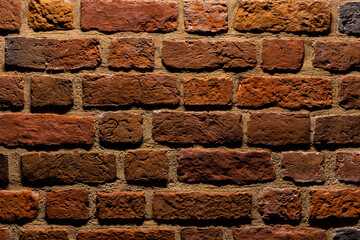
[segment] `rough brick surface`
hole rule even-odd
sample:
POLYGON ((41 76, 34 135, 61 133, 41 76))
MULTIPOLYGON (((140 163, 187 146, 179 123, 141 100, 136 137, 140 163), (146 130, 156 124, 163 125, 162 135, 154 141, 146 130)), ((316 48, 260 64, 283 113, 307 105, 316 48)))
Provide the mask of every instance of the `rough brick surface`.
POLYGON ((240 80, 237 95, 237 102, 239 107, 255 108, 275 106, 292 109, 307 108, 323 108, 330 107, 332 102, 332 90, 330 81, 328 79, 311 77, 312 78, 298 77, 252 77, 250 78, 245 78, 240 80))
POLYGON ((198 149, 183 149, 179 152, 178 163, 178 177, 180 181, 191 183, 197 182, 214 183, 228 183, 243 184, 273 180, 275 177, 275 170, 271 158, 270 152, 260 151, 247 152, 231 151, 228 150, 224 151, 204 150, 198 149))
POLYGON ((181 240, 200 240, 204 239, 211 240, 223 240, 223 233, 221 228, 216 228, 214 227, 204 228, 189 227, 181 229, 180 234, 181 240))
POLYGON ((308 114, 286 113, 278 113, 268 112, 266 113, 252 113, 250 116, 250 120, 248 123, 248 143, 252 145, 263 145, 274 146, 289 145, 310 144, 310 122, 308 114))
POLYGON ((188 32, 193 33, 210 34, 226 32, 228 29, 227 18, 228 14, 227 12, 228 10, 226 2, 184 2, 184 17, 185 31, 188 32))
POLYGON ((336 155, 335 171, 337 179, 341 181, 348 182, 352 182, 356 183, 360 182, 360 173, 358 170, 360 167, 360 152, 338 152, 336 155))
POLYGON ((0 154, 0 187, 5 187, 9 182, 9 174, 8 157, 6 155, 0 154))
POLYGON ((81 230, 77 233, 76 238, 78 240, 86 240, 90 239, 95 240, 102 240, 106 239, 117 240, 154 240, 152 239, 161 240, 175 240, 175 231, 171 229, 103 229, 101 230, 81 230))
POLYGON ((193 144, 193 143, 208 144, 214 144, 218 145, 222 144, 239 143, 242 141, 242 137, 241 114, 225 113, 226 114, 209 113, 176 112, 158 111, 153 114, 153 129, 152 131, 154 140, 159 142, 168 143, 193 144))
POLYGON ((119 74, 117 75, 86 75, 83 80, 83 86, 84 94, 83 99, 84 103, 84 107, 106 107, 142 105, 148 106, 175 105, 179 104, 180 99, 179 92, 180 81, 175 76, 152 74, 119 74))
POLYGON ((92 29, 105 32, 127 31, 140 32, 168 32, 175 31, 177 27, 178 6, 175 1, 170 2, 156 1, 119 1, 97 0, 82 0, 81 9, 81 28, 84 30, 92 30, 92 29))
POLYGON ((69 235, 68 230, 64 229, 23 229, 21 232, 21 236, 20 240, 50 240, 48 239, 57 240, 67 240, 69 239, 69 235))
POLYGON ((21 22, 21 0, 1 0, 0 3, 0 30, 5 31, 18 31, 20 30, 21 22))
POLYGON ((28 18, 28 22, 29 26, 35 30, 39 31, 56 30, 66 30, 74 28, 73 19, 73 5, 70 1, 64 0, 32 0, 29 4, 28 18))
POLYGON ((25 184, 36 185, 72 184, 81 183, 98 184, 113 180, 116 178, 116 168, 115 155, 111 154, 85 153, 30 153, 22 156, 21 159, 21 165, 22 179, 25 184))
POLYGON ((145 214, 145 197, 144 192, 117 192, 107 193, 99 192, 97 196, 97 217, 102 220, 121 219, 140 219, 144 218, 145 214))
POLYGON ((125 156, 125 177, 127 181, 132 182, 166 182, 168 178, 168 171, 169 165, 167 152, 164 150, 150 150, 146 149, 144 150, 140 150, 128 151, 125 156))
POLYGON ((164 65, 171 68, 180 69, 198 70, 215 69, 222 68, 227 69, 252 68, 256 66, 255 44, 247 41, 187 41, 183 42, 169 41, 163 41, 162 56, 162 60, 164 65))
POLYGON ((10 229, 8 228, 0 228, 0 239, 5 240, 12 240, 12 233, 10 229))
POLYGON ((84 220, 89 218, 89 203, 88 190, 84 189, 71 189, 69 190, 48 192, 46 196, 46 218, 53 220, 84 220))
POLYGON ((153 209, 153 218, 160 220, 204 220, 227 219, 237 219, 246 217, 250 217, 251 207, 251 195, 248 193, 236 192, 156 192, 154 196, 152 205, 153 209))
POLYGON ((360 77, 354 76, 344 76, 339 79, 339 105, 344 108, 349 109, 356 108, 360 108, 360 77))
POLYGON ((360 9, 360 3, 358 2, 350 2, 339 5, 338 12, 339 17, 338 22, 338 29, 341 33, 352 34, 360 34, 360 13, 359 15, 360 9))
POLYGON ((333 238, 335 240, 353 240, 360 239, 360 230, 356 228, 346 227, 342 227, 344 228, 340 228, 334 229, 333 238))
POLYGON ((11 75, 2 75, 4 76, 0 76, 0 108, 21 108, 23 107, 25 102, 24 97, 24 84, 23 77, 19 76, 11 75))
POLYGON ((5 62, 6 66, 11 67, 25 69, 63 71, 68 70, 95 69, 101 62, 99 40, 90 38, 66 40, 48 39, 40 39, 20 37, 8 37, 6 40, 6 49, 5 62))
POLYGON ((290 0, 273 1, 269 0, 263 1, 253 1, 245 0, 247 1, 242 1, 236 14, 233 25, 236 30, 243 31, 263 31, 278 32, 282 31, 287 32, 326 32, 330 31, 331 17, 329 2, 324 0, 306 1, 303 0, 294 2, 290 0))

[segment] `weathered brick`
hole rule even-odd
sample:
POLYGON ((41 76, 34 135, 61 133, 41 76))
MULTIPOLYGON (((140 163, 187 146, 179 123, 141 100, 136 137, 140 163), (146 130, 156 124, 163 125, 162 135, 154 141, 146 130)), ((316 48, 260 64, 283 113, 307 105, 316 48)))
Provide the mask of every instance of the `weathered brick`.
POLYGON ((5 240, 12 240, 12 233, 10 229, 8 228, 0 228, 0 239, 5 240))
POLYGON ((218 145, 222 144, 239 143, 242 141, 242 137, 241 114, 225 113, 226 114, 209 113, 176 112, 158 111, 153 114, 153 128, 152 132, 154 140, 159 142, 168 143, 193 144, 195 143, 206 144, 214 144, 218 145))
POLYGON ((215 183, 225 183, 246 184, 256 182, 261 182, 275 179, 275 171, 270 152, 261 151, 243 152, 227 150, 216 151, 212 150, 192 149, 183 149, 179 152, 178 161, 178 175, 179 181, 192 183, 196 182, 215 183))
POLYGON ((175 240, 175 231, 171 229, 104 229, 100 230, 81 230, 77 232, 76 239, 79 240, 102 240, 106 239, 117 240, 154 240, 152 239, 161 240, 175 240))
POLYGON ((23 77, 14 75, 2 75, 4 76, 0 76, 0 108, 20 108, 24 107, 25 100, 24 99, 24 84, 23 77))
POLYGON ((66 30, 74 28, 73 19, 73 3, 67 0, 31 0, 29 4, 28 19, 28 23, 30 27, 37 31, 66 30))
POLYGON ((236 30, 243 31, 260 31, 281 32, 279 31, 288 32, 330 32, 331 19, 330 4, 327 0, 319 0, 309 1, 303 0, 295 2, 291 0, 271 1, 272 0, 258 1, 254 1, 247 0, 242 1, 236 14, 233 25, 236 30))
POLYGON ((0 30, 5 31, 19 31, 21 26, 21 0, 1 0, 0 3, 0 30))
POLYGON ((147 106, 166 105, 178 105, 180 100, 179 90, 180 80, 174 76, 153 74, 119 74, 117 75, 86 75, 83 80, 83 89, 84 93, 83 100, 84 107, 104 107, 127 106, 139 106, 143 105, 147 106))
POLYGON ((132 182, 166 182, 168 178, 168 171, 169 165, 167 153, 165 150, 141 150, 127 151, 125 157, 125 177, 127 181, 132 182))
POLYGON ((188 32, 193 33, 210 34, 226 32, 228 29, 227 19, 228 15, 228 10, 226 2, 184 2, 184 17, 185 31, 188 32))
POLYGON ((61 78, 48 76, 37 76, 33 77, 32 76, 30 90, 31 88, 31 103, 32 107, 69 107, 73 104, 72 87, 72 83, 70 79, 61 78))
POLYGON ((69 190, 64 190, 48 192, 46 196, 46 217, 51 220, 85 220, 89 218, 89 205, 88 190, 84 189, 71 189, 69 190))
POLYGON ((339 32, 349 34, 360 34, 360 13, 359 15, 360 9, 360 3, 358 2, 348 2, 343 4, 339 5, 338 12, 338 18, 339 16, 338 23, 338 28, 339 32))
POLYGON ((162 56, 162 60, 164 65, 171 68, 180 69, 198 70, 203 69, 237 69, 252 68, 256 66, 256 61, 255 46, 253 43, 246 41, 189 41, 182 42, 170 41, 163 41, 162 56))
POLYGON ((293 188, 285 188, 283 189, 279 188, 275 188, 267 187, 259 191, 258 198, 258 210, 264 220, 279 221, 297 221, 301 219, 301 209, 300 190, 293 188))
POLYGON ((267 113, 252 113, 250 116, 250 120, 248 123, 248 143, 252 145, 263 145, 272 146, 291 145, 310 144, 310 120, 308 114, 286 113, 281 113, 269 112, 267 113))
POLYGON ((99 40, 91 38, 76 39, 68 40, 44 39, 40 39, 20 37, 6 37, 6 48, 5 63, 7 67, 41 70, 52 70, 56 71, 90 69, 95 69, 101 62, 99 40))
POLYGON ((323 78, 287 77, 252 77, 250 78, 245 78, 240 80, 237 95, 237 102, 239 107, 255 108, 275 106, 292 109, 307 108, 323 108, 330 107, 332 102, 332 90, 330 80, 323 78))
POLYGON ((0 187, 4 187, 8 185, 9 181, 9 174, 8 157, 6 155, 0 154, 0 187))
POLYGON ((97 195, 97 217, 102 220, 121 219, 141 219, 145 217, 145 197, 144 192, 115 192, 109 193, 99 192, 97 195))
POLYGON ((0 144, 7 146, 26 146, 45 145, 49 146, 64 145, 89 145, 93 143, 94 133, 94 117, 81 117, 47 114, 0 114, 0 144))
POLYGON ((282 152, 282 177, 285 179, 290 179, 297 183, 320 183, 324 182, 325 178, 324 165, 324 157, 322 153, 312 152, 282 152))
POLYGON ((356 183, 360 182, 360 172, 358 171, 360 167, 360 152, 338 152, 336 155, 335 171, 337 179, 341 181, 348 182, 352 182, 356 183))
POLYGON ((261 69, 268 71, 295 71, 300 70, 303 64, 304 54, 304 43, 302 39, 294 39, 290 40, 284 39, 272 39, 270 40, 264 40, 262 47, 262 58, 261 69))
POLYGON ((0 191, 0 222, 21 222, 30 221, 36 218, 38 214, 39 210, 39 197, 38 193, 33 192, 29 191, 0 191))
POLYGON ((160 220, 205 220, 228 219, 237 219, 250 217, 251 209, 251 194, 242 192, 156 192, 153 199, 153 218, 160 220))
POLYGON ((232 106, 232 82, 230 78, 217 78, 214 77, 210 78, 184 78, 184 104, 190 106, 232 106))
POLYGON ((21 165, 22 179, 25 184, 36 185, 44 185, 67 184, 83 183, 96 184, 104 183, 116 179, 116 166, 115 155, 111 154, 87 153, 30 153, 21 156, 21 165))
POLYGON ((159 1, 119 1, 97 0, 82 0, 81 9, 81 26, 82 30, 96 30, 104 32, 129 31, 138 32, 171 32, 176 30, 178 24, 177 20, 178 16, 178 4, 174 1, 169 2, 159 1))
POLYGON ((338 91, 339 97, 339 105, 344 108, 349 109, 356 108, 360 108, 360 77, 354 76, 345 76, 340 78, 338 83, 339 85, 339 93, 338 91))
POLYGON ((223 232, 221 228, 210 227, 208 228, 186 227, 188 228, 182 228, 180 232, 180 234, 181 240, 200 240, 204 239, 209 240, 223 240, 223 232))
POLYGON ((132 69, 149 70, 154 68, 154 44, 152 39, 140 38, 121 38, 110 41, 109 63, 109 67, 117 69, 132 69))
POLYGON ((360 190, 357 188, 345 188, 343 189, 314 190, 310 190, 311 201, 310 199, 309 216, 310 219, 314 219, 339 218, 358 218, 360 215, 360 190))
POLYGON ((346 227, 342 227, 344 228, 340 228, 334 229, 333 238, 333 240, 355 240, 360 239, 360 230, 356 228, 346 227))
POLYGON ((21 236, 20 240, 68 240, 69 238, 69 234, 67 229, 23 229, 21 232, 21 236))

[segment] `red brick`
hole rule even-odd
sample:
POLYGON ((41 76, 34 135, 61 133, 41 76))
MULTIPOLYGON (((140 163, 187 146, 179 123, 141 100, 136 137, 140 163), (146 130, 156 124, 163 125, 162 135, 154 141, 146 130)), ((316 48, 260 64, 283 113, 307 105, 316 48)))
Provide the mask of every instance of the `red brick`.
POLYGON ((360 174, 359 170, 360 166, 360 152, 338 152, 336 155, 335 171, 337 179, 341 180, 340 181, 357 183, 360 182, 360 174))
POLYGON ((251 68, 255 67, 257 62, 256 61, 255 46, 253 43, 246 41, 241 42, 239 41, 187 41, 183 42, 167 41, 163 41, 162 56, 163 64, 168 67, 178 69, 200 70, 201 69, 228 69, 251 68))
POLYGON ((178 169, 177 167, 179 181, 191 183, 201 182, 218 184, 219 183, 225 183, 246 184, 256 182, 261 182, 275 179, 275 171, 270 152, 261 151, 243 152, 228 150, 215 151, 213 150, 191 149, 183 149, 179 151, 178 164, 178 169))
POLYGON ((174 1, 170 2, 156 1, 119 1, 97 0, 82 0, 81 9, 81 26, 82 30, 92 30, 92 29, 105 32, 127 31, 140 32, 171 32, 176 30, 178 23, 177 24, 178 10, 178 4, 174 1))
POLYGON ((268 71, 295 71, 300 70, 303 64, 304 54, 304 43, 302 39, 294 39, 290 40, 280 39, 272 39, 270 40, 264 40, 262 47, 262 61, 261 68, 268 71))
POLYGON ((29 191, 0 191, 0 222, 27 222, 32 220, 36 218, 38 214, 39 210, 39 197, 38 193, 33 192, 29 191))
POLYGON ((4 76, 0 76, 0 108, 20 108, 24 107, 25 100, 24 99, 24 84, 23 77, 19 76, 11 75, 2 75, 4 76))
POLYGON ((166 105, 178 105, 180 100, 179 90, 180 80, 174 76, 153 74, 119 74, 117 75, 86 75, 83 80, 83 89, 84 93, 83 100, 84 107, 104 107, 127 106, 139 106, 143 105, 147 106, 166 105))
POLYGON ((210 34, 226 32, 228 29, 227 19, 228 17, 228 10, 226 2, 184 2, 184 17, 185 31, 188 32, 193 33, 210 34))
POLYGON ((308 114, 279 113, 271 112, 266 113, 252 113, 250 116, 250 120, 248 123, 248 143, 252 145, 263 145, 272 146, 291 145, 310 144, 310 120, 308 114))
POLYGON ((5 64, 9 67, 39 70, 52 70, 56 71, 90 69, 95 69, 101 62, 100 48, 98 39, 88 38, 67 40, 45 39, 40 39, 20 37, 8 37, 6 40, 6 47, 5 64))
POLYGON ((100 230, 81 230, 77 233, 76 238, 78 240, 102 240, 106 239, 117 240, 155 240, 153 239, 160 240, 175 240, 175 231, 170 229, 104 229, 100 230))
POLYGON ((184 104, 190 106, 232 106, 232 82, 230 78, 184 78, 184 104))
POLYGON ((123 38, 119 39, 111 40, 110 44, 109 63, 109 67, 117 69, 133 69, 148 70, 153 69, 154 65, 154 44, 152 39, 140 38, 123 38))
POLYGON ((141 219, 145 217, 145 197, 144 192, 115 192, 109 193, 99 192, 97 196, 97 217, 102 220, 121 219, 141 219))
POLYGON ((94 117, 81 117, 47 114, 0 114, 0 144, 7 146, 26 146, 45 145, 49 146, 64 145, 89 145, 93 143, 94 135, 94 117))
POLYGON ((237 102, 239 107, 256 108, 274 106, 293 109, 306 108, 322 108, 331 107, 332 99, 332 90, 330 81, 328 79, 320 78, 288 77, 253 77, 240 80, 237 96, 237 102))
POLYGON ((9 31, 19 31, 21 26, 21 0, 0 0, 0 30, 9 31))
POLYGON ((223 240, 223 232, 221 228, 217 228, 213 227, 206 228, 186 227, 188 228, 182 228, 180 232, 181 240, 200 240, 204 239, 209 240, 223 240))
POLYGON ((8 228, 0 228, 0 239, 5 240, 12 240, 12 233, 10 229, 8 228))
POLYGON ((168 143, 193 144, 193 143, 208 144, 215 144, 217 145, 221 144, 240 143, 242 140, 241 114, 225 113, 226 114, 209 113, 176 112, 158 111, 153 114, 153 128, 152 132, 154 140, 159 142, 168 143))
POLYGON ((102 154, 89 152, 87 153, 30 153, 21 156, 21 170, 23 183, 29 185, 44 185, 67 184, 83 183, 96 184, 104 183, 116 179, 116 162, 114 154, 102 154))
POLYGON ((153 198, 153 218, 160 220, 205 220, 228 219, 237 219, 250 217, 251 211, 251 194, 242 192, 156 192, 153 198))
POLYGON ((20 240, 67 240, 69 239, 69 235, 68 230, 64 229, 23 229, 21 232, 21 236, 20 240))
POLYGON ((9 181, 9 172, 8 157, 6 155, 0 154, 0 187, 4 187, 8 185, 9 181))
POLYGON ((322 153, 310 152, 282 152, 282 177, 285 179, 290 179, 295 182, 300 183, 320 183, 324 182, 325 178, 324 165, 324 157, 322 153))
POLYGON ((84 189, 71 189, 69 190, 48 192, 46 198, 46 217, 51 220, 85 220, 89 218, 89 205, 88 190, 84 189))
POLYGON ((356 108, 360 108, 360 77, 352 76, 344 76, 339 79, 339 105, 344 108, 349 109, 356 108))

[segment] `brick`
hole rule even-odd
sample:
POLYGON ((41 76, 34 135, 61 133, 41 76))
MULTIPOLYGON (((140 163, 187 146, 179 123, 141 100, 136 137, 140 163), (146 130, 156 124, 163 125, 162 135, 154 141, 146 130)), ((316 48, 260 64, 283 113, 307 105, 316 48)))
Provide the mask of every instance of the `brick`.
POLYGON ((250 120, 248 123, 248 143, 251 145, 280 146, 285 145, 295 145, 310 144, 310 120, 308 114, 279 113, 271 112, 265 113, 252 113, 250 116, 250 120))
POLYGON ((10 229, 8 228, 0 228, 0 239, 5 240, 12 240, 12 233, 10 229))
POLYGON ((312 152, 282 152, 282 161, 281 165, 282 169, 282 178, 291 180, 297 183, 323 183, 325 179, 324 162, 324 157, 322 153, 312 152))
POLYGON ((213 34, 225 32, 228 30, 227 17, 228 19, 228 10, 226 2, 184 2, 184 17, 185 31, 191 33, 209 34, 213 34))
POLYGON ((251 194, 242 192, 155 192, 152 205, 153 209, 153 218, 159 220, 208 220, 231 219, 250 218, 251 210, 251 194))
POLYGON ((68 240, 69 238, 69 234, 67 229, 23 229, 21 232, 21 236, 20 240, 50 240, 48 239, 57 240, 68 240))
POLYGON ((31 88, 31 107, 69 107, 73 105, 72 87, 72 83, 70 79, 61 78, 48 76, 37 76, 33 77, 32 76, 30 90, 31 88))
POLYGON ((109 63, 109 67, 117 69, 129 69, 150 70, 154 68, 154 44, 152 39, 140 38, 121 38, 110 41, 109 63))
POLYGON ((219 184, 220 183, 249 184, 249 183, 269 181, 275 179, 275 171, 270 152, 261 151, 243 152, 227 150, 216 151, 212 150, 192 149, 183 149, 179 151, 178 162, 178 169, 177 167, 179 181, 190 183, 202 182, 219 184))
POLYGON ((309 219, 315 219, 317 220, 333 218, 358 218, 360 215, 360 190, 356 188, 344 188, 342 189, 314 190, 311 190, 310 193, 311 198, 310 200, 309 215, 309 219))
POLYGON ((37 31, 65 30, 74 29, 73 18, 73 3, 69 1, 65 0, 31 0, 29 4, 28 19, 28 23, 30 27, 37 31))
POLYGON ((313 45, 314 51, 312 63, 314 67, 320 68, 331 71, 338 71, 342 72, 347 71, 354 69, 359 69, 360 65, 360 54, 358 50, 360 47, 360 41, 352 41, 348 40, 346 41, 318 41, 313 45))
POLYGON ((262 58, 261 69, 268 71, 296 71, 300 70, 303 64, 304 54, 304 43, 302 39, 294 39, 290 40, 284 39, 272 39, 270 40, 264 40, 262 47, 262 58))
POLYGON ((347 182, 351 182, 356 183, 360 182, 360 173, 358 170, 360 167, 360 152, 337 152, 336 156, 335 171, 337 179, 341 181, 347 182))
POLYGON ((275 188, 267 187, 259 191, 258 198, 258 210, 264 220, 279 221, 299 221, 301 218, 301 209, 300 190, 293 188, 275 188))
POLYGON ((223 240, 223 232, 221 228, 210 227, 208 228, 186 227, 188 228, 182 228, 180 232, 180 234, 181 240, 200 240, 204 239, 211 240, 223 240))
POLYGON ((84 107, 104 107, 127 106, 164 106, 162 105, 171 106, 178 105, 180 100, 179 88, 180 84, 179 79, 173 76, 153 74, 118 74, 116 75, 86 75, 83 80, 83 89, 84 93, 83 100, 84 107))
POLYGON ((6 155, 0 154, 0 187, 4 187, 8 185, 9 181, 9 174, 8 157, 6 155))
POLYGON ((248 78, 240 79, 237 95, 237 103, 239 107, 252 108, 257 108, 273 106, 294 109, 305 108, 309 109, 316 108, 324 108, 331 107, 332 99, 332 89, 330 81, 328 79, 322 78, 290 77, 252 77, 248 78))
POLYGON ((359 15, 360 9, 360 3, 358 2, 349 2, 339 5, 338 12, 338 18, 339 16, 338 23, 338 28, 339 32, 344 33, 351 35, 360 33, 360 13, 359 15))
POLYGON ((360 230, 356 228, 346 227, 342 227, 344 228, 338 228, 334 229, 333 238, 335 240, 353 240, 360 239, 360 230))
POLYGON ((14 75, 2 75, 4 76, 0 76, 0 108, 23 108, 25 103, 24 96, 24 84, 23 77, 14 75))
POLYGON ((19 31, 21 26, 21 0, 1 0, 0 3, 0 30, 13 32, 14 31, 19 31))
POLYGON ((162 56, 163 64, 167 67, 182 70, 188 69, 189 70, 225 69, 238 69, 255 68, 257 61, 256 62, 255 46, 253 43, 246 41, 188 41, 183 42, 169 41, 163 41, 162 56))
POLYGON ((184 78, 184 104, 188 106, 232 106, 232 82, 230 78, 217 78, 214 77, 210 78, 184 78))
POLYGON ((207 113, 177 112, 172 112, 158 111, 153 114, 153 128, 152 132, 154 140, 159 142, 166 143, 195 144, 193 143, 221 145, 220 144, 240 143, 242 140, 241 114, 225 113, 226 114, 207 113))
POLYGON ((93 143, 94 135, 94 117, 80 117, 49 114, 0 114, 0 132, 2 133, 0 137, 0 144, 7 146, 33 146, 40 145, 47 146, 70 145, 89 145, 93 143))
POLYGON ((130 151, 126 152, 125 159, 125 177, 127 181, 132 182, 166 182, 168 178, 168 171, 169 165, 167 152, 164 150, 146 150, 138 150, 130 151))
POLYGON ((46 215, 47 219, 54 220, 85 220, 89 218, 89 205, 88 190, 84 189, 72 189, 68 190, 53 191, 48 192, 46 196, 46 215))
POLYGON ((128 144, 141 143, 143 136, 143 131, 142 124, 143 120, 142 116, 138 114, 128 113, 107 112, 102 114, 100 118, 100 141, 103 143, 113 144, 122 143, 130 143, 128 144))
POLYGON ((119 1, 97 0, 82 0, 81 9, 81 26, 82 30, 96 30, 104 32, 130 31, 135 32, 170 32, 175 31, 178 25, 177 19, 178 17, 178 4, 174 1, 169 2, 157 1, 119 1))
POLYGON ((340 78, 338 83, 339 85, 339 93, 338 91, 339 97, 339 105, 345 109, 360 108, 360 77, 352 76, 345 76, 340 78))
POLYGON ((360 115, 330 115, 328 116, 321 116, 315 117, 315 127, 314 144, 340 144, 344 145, 349 144, 360 144, 360 129, 358 124, 360 120, 360 115))
POLYGON ((123 219, 141 219, 145 217, 145 197, 144 192, 115 192, 109 193, 99 192, 97 195, 97 218, 102 220, 123 219))
POLYGON ((88 38, 67 40, 45 39, 40 39, 20 37, 7 37, 5 41, 6 52, 5 61, 6 66, 14 68, 40 70, 51 70, 58 71, 71 70, 94 69, 99 66, 101 62, 99 39, 88 38))
POLYGON ((234 228, 234 240, 250 239, 255 240, 264 240, 262 239, 271 240, 290 240, 288 239, 295 240, 310 240, 314 239, 321 240, 326 240, 327 238, 325 230, 320 229, 316 228, 296 227, 251 227, 247 228, 234 228))
POLYGON ((114 180, 116 179, 116 162, 114 154, 101 154, 88 152, 90 153, 32 153, 21 155, 21 170, 23 183, 29 185, 41 185, 70 184, 80 183, 99 184, 114 180))
POLYGON ((37 217, 39 210, 39 197, 38 193, 29 191, 0 191, 0 222, 18 222, 22 223, 31 221, 37 217))
POLYGON ((247 1, 242 1, 236 14, 233 24, 234 28, 239 31, 250 31, 289 32, 330 32, 331 17, 330 6, 329 1, 321 0, 307 1, 303 0, 295 2, 291 0, 283 0, 274 2, 270 0, 260 1, 255 1, 245 0, 247 1))
POLYGON ((175 231, 171 229, 104 229, 100 230, 81 230, 77 232, 76 239, 79 240, 89 240, 87 239, 98 240, 108 239, 115 240, 151 240, 155 239, 160 240, 175 240, 175 231))

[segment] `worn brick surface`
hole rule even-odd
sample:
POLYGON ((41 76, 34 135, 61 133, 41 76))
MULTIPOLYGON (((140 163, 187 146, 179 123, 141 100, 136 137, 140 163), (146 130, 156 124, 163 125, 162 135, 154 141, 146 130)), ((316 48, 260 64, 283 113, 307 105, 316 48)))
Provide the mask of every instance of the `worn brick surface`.
POLYGON ((342 228, 340 228, 334 229, 333 238, 335 240, 349 240, 360 239, 360 231, 358 228, 344 227, 342 228))
POLYGON ((360 108, 360 77, 354 76, 344 76, 339 79, 338 84, 339 82, 339 105, 344 108, 349 109, 356 108, 356 109, 360 108))
POLYGON ((338 23, 338 29, 341 33, 352 34, 360 34, 360 13, 359 15, 360 9, 360 3, 358 2, 350 2, 339 5, 338 12, 339 16, 338 23))
POLYGON ((0 154, 0 187, 2 187, 6 186, 9 182, 9 169, 8 160, 8 156, 4 155, 5 154, 0 154))
POLYGON ((211 240, 223 240, 223 233, 221 228, 210 227, 208 228, 186 227, 188 228, 182 228, 180 232, 180 234, 181 240, 200 240, 204 239, 211 240))
POLYGON ((50 240, 48 239, 57 240, 67 240, 69 239, 69 235, 68 230, 64 229, 24 229, 21 231, 21 235, 20 240, 50 240))
POLYGON ((1 0, 0 3, 0 30, 5 31, 9 31, 11 32, 20 30, 21 22, 21 0, 1 0))
POLYGON ((360 167, 360 152, 338 152, 336 155, 335 171, 337 179, 341 181, 348 182, 352 182, 356 183, 360 182, 360 173, 358 170, 360 167))
POLYGON ((8 228, 0 228, 0 239, 5 240, 12 240, 12 233, 10 229, 8 228))
POLYGON ((25 103, 24 96, 24 84, 23 77, 15 75, 4 75, 0 76, 0 108, 6 109, 11 108, 21 108, 23 107, 25 103))
POLYGON ((155 239, 160 240, 175 240, 175 231, 171 229, 153 229, 113 229, 91 230, 81 230, 77 233, 76 238, 78 240, 89 240, 87 239, 98 240, 108 239, 115 240, 151 240, 155 239))

